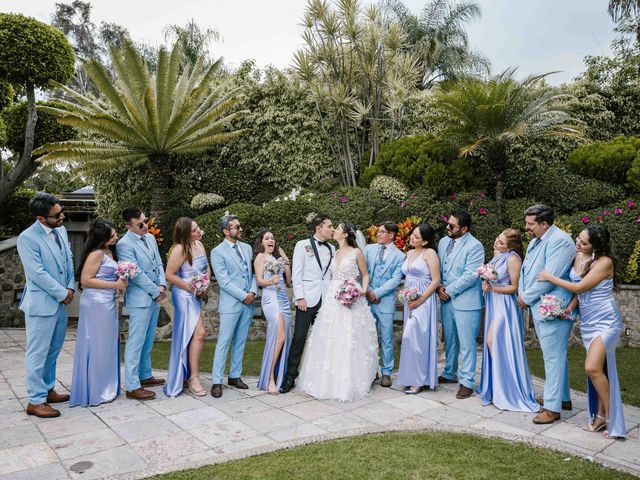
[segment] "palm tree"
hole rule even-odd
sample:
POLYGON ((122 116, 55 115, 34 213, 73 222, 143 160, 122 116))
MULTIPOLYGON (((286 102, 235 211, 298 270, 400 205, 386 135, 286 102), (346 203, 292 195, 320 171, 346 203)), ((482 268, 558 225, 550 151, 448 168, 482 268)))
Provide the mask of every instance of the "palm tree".
MULTIPOLYGON (((621 21, 628 20, 637 21, 640 13, 640 0, 609 0, 608 12, 613 21, 617 23, 621 21)), ((636 24, 636 40, 639 45, 640 43, 640 24, 636 24)))
POLYGON ((454 80, 470 74, 488 74, 490 61, 480 53, 470 48, 465 27, 470 21, 481 18, 481 11, 479 5, 471 1, 432 0, 424 6, 419 17, 415 15, 399 0, 386 0, 384 6, 400 23, 408 35, 407 42, 420 59, 422 71, 422 86, 428 89, 440 80, 454 80))
POLYGON ((149 182, 151 193, 151 214, 159 218, 168 210, 171 175, 169 157, 206 151, 214 145, 241 134, 241 130, 229 130, 230 122, 245 111, 228 112, 239 100, 239 89, 216 84, 216 73, 220 65, 220 60, 205 69, 202 55, 194 66, 181 64, 181 46, 177 42, 170 53, 163 48, 159 52, 156 73, 152 75, 140 54, 128 41, 122 48, 111 47, 110 54, 115 73, 115 82, 103 65, 98 60, 89 60, 82 65, 88 76, 101 94, 98 99, 83 95, 69 88, 56 84, 72 101, 61 100, 62 108, 45 108, 50 112, 57 114, 61 123, 72 126, 93 136, 89 139, 67 141, 45 145, 33 153, 44 154, 40 161, 69 162, 79 173, 96 173, 124 165, 139 166, 148 162, 154 173, 149 182))
POLYGON ((443 137, 457 149, 460 156, 470 156, 483 160, 495 174, 496 205, 500 215, 502 208, 502 200, 504 192, 503 180, 507 171, 507 150, 510 145, 523 139, 539 136, 557 136, 584 139, 582 122, 572 117, 568 102, 572 97, 567 94, 561 94, 544 85, 543 79, 553 72, 540 75, 532 75, 521 81, 514 80, 515 68, 510 68, 497 76, 486 81, 473 78, 464 79, 439 92, 436 105, 441 109, 448 119, 448 126, 443 137))

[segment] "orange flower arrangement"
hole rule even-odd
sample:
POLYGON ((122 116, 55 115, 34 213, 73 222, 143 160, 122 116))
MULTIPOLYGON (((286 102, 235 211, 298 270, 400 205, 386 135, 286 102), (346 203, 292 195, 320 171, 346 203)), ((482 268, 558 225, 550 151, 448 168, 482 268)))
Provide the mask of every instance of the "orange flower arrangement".
MULTIPOLYGON (((411 216, 406 218, 403 222, 397 224, 399 231, 396 237, 395 243, 396 247, 405 252, 410 248, 409 239, 409 235, 415 226, 421 223, 422 219, 416 216, 411 216)), ((378 225, 371 225, 366 231, 369 244, 370 243, 377 243, 377 237, 378 225)))
POLYGON ((159 246, 163 241, 163 236, 161 230, 157 224, 155 218, 149 218, 148 225, 148 232, 152 234, 155 238, 159 246))

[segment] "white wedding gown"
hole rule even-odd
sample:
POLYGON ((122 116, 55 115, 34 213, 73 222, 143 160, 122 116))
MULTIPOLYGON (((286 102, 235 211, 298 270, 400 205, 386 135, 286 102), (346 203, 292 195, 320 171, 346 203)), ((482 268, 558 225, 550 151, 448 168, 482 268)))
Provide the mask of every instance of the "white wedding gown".
POLYGON ((365 298, 360 296, 350 308, 343 305, 334 297, 345 279, 356 279, 359 275, 354 249, 345 255, 339 266, 331 265, 332 280, 327 290, 323 295, 322 305, 308 338, 305 348, 297 389, 319 399, 333 399, 341 401, 353 401, 365 397, 369 392, 378 368, 378 347, 375 321, 365 298))

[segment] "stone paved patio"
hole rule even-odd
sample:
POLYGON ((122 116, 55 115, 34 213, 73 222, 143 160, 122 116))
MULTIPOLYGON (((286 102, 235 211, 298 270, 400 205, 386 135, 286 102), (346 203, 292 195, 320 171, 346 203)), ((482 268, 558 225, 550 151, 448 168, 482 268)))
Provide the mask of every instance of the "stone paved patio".
MULTIPOLYGON (((467 432, 525 442, 576 454, 640 476, 640 443, 639 438, 640 408, 624 407, 630 438, 624 441, 607 440, 602 435, 583 432, 579 427, 587 419, 585 394, 573 392, 574 411, 562 413, 562 420, 550 426, 533 425, 529 414, 500 411, 491 406, 483 407, 477 396, 464 400, 455 400, 455 385, 444 385, 436 391, 409 397, 397 390, 375 386, 370 397, 356 403, 344 404, 339 402, 315 400, 306 395, 294 393, 272 396, 255 389, 257 378, 245 378, 251 387, 247 392, 225 387, 221 400, 210 397, 196 398, 187 394, 168 400, 157 387, 158 399, 144 403, 120 397, 111 403, 92 408, 70 408, 62 403, 60 418, 51 420, 29 417, 23 412, 27 402, 23 368, 25 331, 7 329, 0 332, 0 479, 47 479, 142 478, 150 475, 234 459, 315 441, 374 432, 409 430, 432 430, 467 432)), ((75 333, 69 330, 58 364, 58 392, 68 389, 71 378, 75 333)), ((535 381, 539 391, 542 383, 535 381)))

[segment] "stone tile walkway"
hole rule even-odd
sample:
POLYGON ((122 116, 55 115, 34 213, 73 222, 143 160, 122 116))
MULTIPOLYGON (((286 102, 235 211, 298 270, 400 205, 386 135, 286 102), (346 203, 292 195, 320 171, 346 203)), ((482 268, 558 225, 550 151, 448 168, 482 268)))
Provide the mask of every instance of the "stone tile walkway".
MULTIPOLYGON (((530 414, 499 411, 491 406, 483 407, 477 396, 464 400, 455 400, 455 385, 445 385, 434 391, 410 397, 395 389, 385 389, 376 384, 369 398, 353 403, 315 400, 303 394, 268 395, 256 389, 256 378, 246 378, 250 386, 247 392, 225 387, 221 400, 210 396, 198 398, 185 394, 173 399, 165 398, 159 387, 157 400, 144 403, 120 397, 111 403, 92 408, 70 408, 65 404, 61 404, 62 417, 51 420, 29 417, 23 412, 27 402, 23 366, 25 338, 24 330, 0 330, 0 479, 48 479, 141 478, 155 474, 224 461, 316 441, 367 433, 389 431, 430 430, 466 432, 524 442, 580 455, 609 466, 640 475, 640 443, 639 438, 640 408, 624 407, 630 438, 624 441, 606 440, 602 435, 584 432, 578 427, 587 419, 585 395, 573 391, 574 411, 562 413, 562 420, 550 426, 533 425, 530 414)), ((71 378, 75 333, 70 330, 58 362, 58 392, 68 389, 71 378)))

